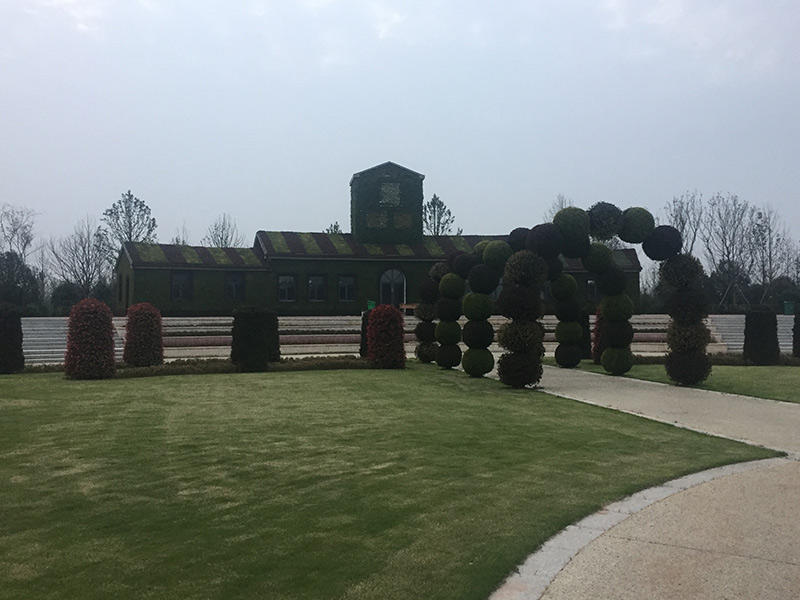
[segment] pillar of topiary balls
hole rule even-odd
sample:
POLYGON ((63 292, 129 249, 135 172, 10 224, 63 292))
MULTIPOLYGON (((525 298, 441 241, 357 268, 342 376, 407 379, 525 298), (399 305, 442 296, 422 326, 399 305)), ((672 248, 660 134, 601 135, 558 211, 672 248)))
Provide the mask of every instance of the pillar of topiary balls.
POLYGON ((438 283, 430 277, 425 277, 420 285, 419 292, 420 302, 416 307, 414 313, 419 322, 415 328, 414 332, 418 342, 415 352, 417 359, 424 363, 430 363, 435 360, 438 347, 435 332, 436 325, 434 321, 436 317, 435 304, 439 298, 438 283))
POLYGON ((461 315, 462 301, 466 288, 466 282, 464 278, 454 272, 444 274, 439 283, 440 298, 436 303, 436 315, 439 320, 435 330, 436 340, 439 345, 437 350, 436 361, 439 366, 446 369, 457 367, 461 363, 462 351, 459 345, 461 338, 461 327, 458 321, 461 315))
POLYGON ((577 288, 577 283, 574 277, 568 274, 562 274, 554 281, 550 282, 550 288, 551 294, 556 301, 556 315, 559 321, 556 326, 555 335, 558 345, 555 351, 555 360, 560 367, 572 368, 580 364, 584 354, 582 346, 584 335, 581 319, 583 315, 583 311, 576 298, 577 288))
POLYGON ((68 379, 100 379, 111 378, 116 370, 112 314, 110 308, 101 301, 88 297, 72 307, 68 323, 67 350, 65 354, 64 371, 68 379))
POLYGON ((769 306, 758 306, 747 311, 745 317, 745 323, 743 357, 746 363, 758 365, 775 365, 780 363, 780 350, 777 329, 777 317, 775 311, 769 306))
MULTIPOLYGON (((540 296, 540 287, 547 279, 549 270, 547 261, 540 255, 530 250, 523 250, 515 253, 507 260, 503 273, 503 288, 498 298, 497 305, 500 313, 513 320, 503 325, 498 332, 498 341, 507 351, 498 360, 498 376, 504 384, 517 388, 534 385, 540 381, 543 370, 541 362, 544 353, 542 325, 537 321, 543 315, 543 306, 540 296)), ((537 247, 548 256, 558 256, 561 242, 560 233, 554 235, 554 228, 531 229, 526 242, 528 248, 537 247)))
POLYGON ((473 377, 480 377, 491 371, 494 367, 494 357, 488 348, 494 340, 494 328, 488 320, 493 313, 493 300, 491 295, 496 289, 499 283, 500 275, 494 268, 484 264, 477 264, 471 268, 468 277, 470 292, 462 300, 462 311, 468 320, 462 332, 462 340, 468 348, 462 358, 462 367, 467 374, 473 377))
POLYGON ((127 311, 125 343, 123 353, 123 361, 131 366, 144 367, 158 365, 164 362, 163 353, 162 320, 160 311, 152 304, 144 302, 132 305, 127 311))
POLYGON ((18 310, 11 304, 2 304, 0 308, 0 374, 6 374, 18 372, 23 370, 25 361, 23 350, 23 336, 21 322, 21 316, 18 310))

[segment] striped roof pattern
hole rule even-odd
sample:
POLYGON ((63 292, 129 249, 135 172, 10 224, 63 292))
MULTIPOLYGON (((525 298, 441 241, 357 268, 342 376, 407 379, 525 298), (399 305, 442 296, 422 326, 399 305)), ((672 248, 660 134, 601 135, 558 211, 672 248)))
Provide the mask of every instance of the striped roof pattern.
POLYGON ((124 246, 124 251, 129 257, 133 267, 182 267, 188 269, 229 269, 246 270, 250 269, 261 270, 265 269, 266 265, 253 248, 223 248, 137 242, 126 242, 124 246))
POLYGON ((506 236, 484 236, 476 235, 454 236, 424 236, 420 242, 415 244, 365 244, 357 243, 352 234, 309 233, 278 231, 258 231, 255 237, 267 257, 344 258, 354 258, 367 259, 371 258, 434 259, 443 259, 456 252, 469 252, 480 240, 505 239, 506 236))

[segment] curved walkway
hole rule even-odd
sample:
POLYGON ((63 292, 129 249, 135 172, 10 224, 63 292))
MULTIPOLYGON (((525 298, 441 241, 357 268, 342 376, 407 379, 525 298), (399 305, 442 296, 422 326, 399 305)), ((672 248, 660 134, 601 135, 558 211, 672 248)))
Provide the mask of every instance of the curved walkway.
POLYGON ((534 554, 491 596, 492 600, 659 599, 745 599, 796 600, 800 594, 800 405, 547 367, 539 389, 552 394, 636 414, 664 422, 787 452, 789 457, 723 467, 685 477, 642 492, 610 506, 559 533, 534 554))

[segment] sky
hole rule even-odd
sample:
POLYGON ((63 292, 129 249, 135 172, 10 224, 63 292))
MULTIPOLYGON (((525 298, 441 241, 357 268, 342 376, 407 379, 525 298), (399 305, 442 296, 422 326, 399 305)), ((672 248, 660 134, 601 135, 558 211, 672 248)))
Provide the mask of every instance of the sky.
POLYGON ((126 0, 0 0, 0 202, 37 211, 35 234, 41 239, 68 235, 81 218, 98 219, 127 189, 148 204, 157 220, 159 241, 167 242, 183 227, 196 245, 219 214, 230 213, 249 246, 257 230, 321 231, 336 221, 349 232, 349 182, 352 174, 390 160, 425 175, 425 199, 437 194, 456 217, 455 226, 470 234, 500 234, 540 223, 559 193, 584 209, 599 201, 658 210, 686 191, 734 193, 756 206, 771 205, 800 238, 800 4, 793 0, 506 0, 499 2, 464 0, 126 0))

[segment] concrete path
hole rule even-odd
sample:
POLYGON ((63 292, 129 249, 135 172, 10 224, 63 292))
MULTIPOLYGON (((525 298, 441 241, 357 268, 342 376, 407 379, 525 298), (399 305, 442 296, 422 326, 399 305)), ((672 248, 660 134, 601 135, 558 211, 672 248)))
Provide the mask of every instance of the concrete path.
POLYGON ((800 591, 800 405, 670 386, 550 367, 545 369, 540 388, 549 393, 608 407, 684 427, 786 451, 790 457, 729 466, 695 474, 640 493, 608 507, 559 533, 533 555, 491 596, 492 600, 641 599, 798 600, 800 591))

